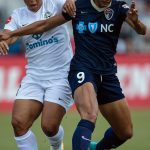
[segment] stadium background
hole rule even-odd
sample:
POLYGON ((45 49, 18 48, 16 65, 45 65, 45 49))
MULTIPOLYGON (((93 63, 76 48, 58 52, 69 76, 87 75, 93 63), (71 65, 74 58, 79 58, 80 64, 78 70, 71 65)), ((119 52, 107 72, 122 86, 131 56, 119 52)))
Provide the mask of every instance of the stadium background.
MULTIPOLYGON (((142 21, 147 25, 148 31, 145 36, 139 36, 133 31, 125 24, 122 29, 117 49, 118 54, 116 57, 118 64, 119 71, 118 75, 120 79, 125 94, 128 100, 129 105, 131 109, 134 127, 134 135, 133 139, 129 141, 117 150, 150 150, 150 85, 150 0, 136 0, 139 11, 139 15, 142 21)), ((13 136, 13 132, 10 121, 11 121, 11 114, 12 106, 15 96, 17 90, 20 82, 25 73, 24 67, 26 63, 24 56, 24 47, 20 39, 16 43, 11 46, 8 56, 0 56, 0 150, 17 150, 13 136)), ((75 126, 79 119, 79 116, 76 111, 74 106, 65 117, 63 121, 63 125, 65 130, 65 137, 64 141, 65 145, 65 150, 71 150, 71 137, 73 133, 75 126)), ((2 30, 6 20, 12 12, 12 10, 20 6, 24 5, 22 0, 0 0, 0 30, 2 30)), ((40 128, 40 118, 34 123, 33 129, 37 137, 39 144, 39 150, 48 149, 48 144, 46 138, 43 134, 40 128)), ((97 126, 94 133, 93 140, 97 140, 102 137, 105 129, 109 126, 100 114, 97 122, 97 126)), ((72 31, 69 22, 68 26, 73 47, 74 49, 74 45, 72 35, 72 31)), ((125 1, 130 5, 130 0, 125 1)))

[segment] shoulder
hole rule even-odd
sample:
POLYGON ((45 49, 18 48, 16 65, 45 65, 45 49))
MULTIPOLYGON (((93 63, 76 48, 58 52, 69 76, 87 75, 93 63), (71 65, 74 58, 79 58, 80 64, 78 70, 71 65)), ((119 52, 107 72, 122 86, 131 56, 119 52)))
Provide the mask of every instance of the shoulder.
POLYGON ((75 2, 77 10, 78 9, 82 9, 91 8, 91 0, 76 0, 75 2))
POLYGON ((43 5, 45 6, 49 5, 53 5, 57 3, 58 0, 43 0, 43 5))
POLYGON ((114 2, 119 4, 126 3, 124 0, 111 0, 114 2))
POLYGON ((112 0, 112 6, 116 8, 117 9, 121 9, 119 10, 125 9, 129 9, 129 7, 127 3, 123 0, 112 0))
POLYGON ((11 15, 7 20, 5 25, 5 29, 7 29, 12 30, 12 31, 17 29, 17 27, 18 29, 20 25, 20 21, 23 20, 24 20, 24 16, 22 15, 25 9, 26 11, 26 8, 25 7, 21 7, 16 9, 15 9, 11 15))
POLYGON ((27 14, 25 13, 27 13, 27 8, 25 7, 22 7, 18 8, 14 10, 13 11, 11 15, 11 19, 15 20, 17 22, 20 18, 23 19, 23 13, 27 14))
POLYGON ((78 4, 82 5, 86 5, 86 4, 90 3, 91 0, 75 0, 76 6, 78 4))
POLYGON ((127 3, 123 0, 112 0, 112 5, 122 6, 123 5, 127 5, 127 3))
POLYGON ((66 1, 67 0, 54 0, 53 3, 58 6, 59 6, 59 7, 64 5, 66 1))
POLYGON ((13 13, 14 14, 18 16, 24 14, 22 13, 27 13, 28 9, 25 5, 24 7, 21 7, 14 10, 13 13))

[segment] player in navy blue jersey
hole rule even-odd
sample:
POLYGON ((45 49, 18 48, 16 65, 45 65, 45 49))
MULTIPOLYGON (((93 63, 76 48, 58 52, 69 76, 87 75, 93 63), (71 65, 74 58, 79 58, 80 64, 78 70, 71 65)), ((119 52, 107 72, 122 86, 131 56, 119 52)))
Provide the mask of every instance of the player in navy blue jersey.
MULTIPOLYGON (((146 34, 146 27, 138 18, 138 14, 133 1, 130 7, 123 1, 111 0, 76 0, 76 14, 74 14, 74 9, 70 14, 73 16, 72 21, 76 49, 75 50, 75 54, 71 62, 69 76, 68 78, 72 89, 72 93, 74 98, 77 109, 81 117, 81 119, 77 126, 72 139, 72 150, 107 150, 118 147, 131 137, 133 133, 132 124, 130 113, 124 94, 122 92, 118 78, 116 75, 117 71, 117 65, 114 56, 116 53, 116 48, 122 24, 125 20, 138 34, 146 34), (99 110, 111 126, 105 133, 103 138, 96 144, 90 144, 92 132, 94 131, 95 125, 99 110)), ((61 15, 55 16, 49 19, 37 22, 31 25, 5 35, 1 34, 0 38, 6 39, 16 35, 19 36, 34 33, 39 33, 47 30, 66 22, 66 20, 70 20, 69 14, 62 13, 61 15)))

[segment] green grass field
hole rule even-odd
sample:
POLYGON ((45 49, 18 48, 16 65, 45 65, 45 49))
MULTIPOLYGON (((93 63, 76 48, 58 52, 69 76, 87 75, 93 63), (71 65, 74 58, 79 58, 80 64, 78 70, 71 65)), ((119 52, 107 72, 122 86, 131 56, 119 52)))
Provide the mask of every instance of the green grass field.
MULTIPOLYGON (((127 142, 122 146, 117 149, 118 150, 150 150, 150 110, 142 110, 136 111, 138 110, 133 110, 132 112, 132 116, 134 127, 134 136, 131 140, 127 142)), ((10 123, 10 115, 6 114, 0 114, 0 150, 17 150, 13 136, 13 132, 10 123)), ((64 137, 65 150, 71 150, 71 138, 76 125, 79 120, 79 115, 75 112, 69 112, 65 117, 63 121, 63 125, 65 130, 65 139, 64 137)), ((32 129, 36 135, 39 147, 39 150, 49 150, 48 143, 46 138, 42 132, 40 128, 40 119, 38 119, 35 123, 32 129)), ((104 119, 100 116, 98 117, 96 128, 93 136, 93 140, 97 140, 103 136, 104 131, 108 126, 108 125, 104 119)))

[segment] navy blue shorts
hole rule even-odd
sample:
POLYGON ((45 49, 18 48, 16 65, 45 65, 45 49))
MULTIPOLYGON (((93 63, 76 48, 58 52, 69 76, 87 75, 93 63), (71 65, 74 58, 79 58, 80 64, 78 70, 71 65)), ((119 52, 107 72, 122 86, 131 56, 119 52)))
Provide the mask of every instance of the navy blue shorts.
POLYGON ((106 104, 115 101, 119 100, 125 97, 120 86, 120 83, 117 76, 115 74, 105 75, 95 74, 93 73, 89 70, 70 70, 68 78, 72 90, 72 94, 74 95, 74 91, 80 86, 87 82, 88 82, 92 83, 94 87, 97 94, 97 98, 99 106, 101 104, 106 104))

